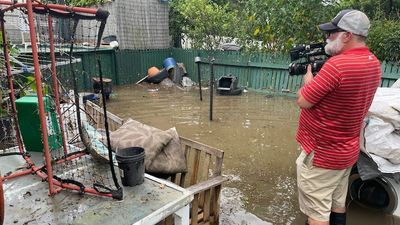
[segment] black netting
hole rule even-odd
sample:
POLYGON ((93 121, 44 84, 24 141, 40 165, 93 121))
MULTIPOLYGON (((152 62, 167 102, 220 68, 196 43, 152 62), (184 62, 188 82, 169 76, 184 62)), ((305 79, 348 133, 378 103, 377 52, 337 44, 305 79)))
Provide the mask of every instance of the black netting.
MULTIPOLYGON (((21 50, 16 54, 3 54, 0 82, 1 109, 8 118, 0 121, 0 153, 19 152, 23 155, 27 152, 43 152, 46 147, 42 140, 42 132, 40 128, 39 99, 37 76, 34 63, 35 53, 33 46, 36 46, 39 65, 36 69, 40 69, 42 102, 43 101, 49 152, 51 157, 53 177, 58 182, 79 187, 83 193, 91 188, 90 193, 113 193, 119 195, 120 188, 115 174, 111 151, 107 146, 108 126, 98 127, 99 121, 107 121, 106 113, 96 118, 85 110, 85 101, 96 101, 106 103, 102 101, 101 91, 96 95, 85 92, 84 87, 77 85, 91 80, 94 75, 83 71, 81 62, 82 53, 96 56, 108 14, 106 11, 98 10, 94 13, 87 13, 75 12, 71 9, 65 11, 44 6, 34 8, 34 25, 30 30, 35 29, 35 41, 31 40, 31 45, 21 50), (39 140, 32 140, 28 136, 37 135, 39 140), (7 79, 11 75, 13 91, 7 79), (21 142, 18 149, 18 136, 22 136, 21 142), (13 93, 15 97, 11 98, 6 96, 13 93), (16 110, 12 110, 15 103, 16 110)), ((20 9, 22 18, 28 25, 28 14, 26 9, 20 9)), ((101 79, 101 64, 93 63, 94 69, 101 79)), ((45 166, 40 171, 50 174, 45 166)), ((3 50, 8 47, 3 44, 3 50)), ((113 196, 119 198, 122 196, 113 196)))

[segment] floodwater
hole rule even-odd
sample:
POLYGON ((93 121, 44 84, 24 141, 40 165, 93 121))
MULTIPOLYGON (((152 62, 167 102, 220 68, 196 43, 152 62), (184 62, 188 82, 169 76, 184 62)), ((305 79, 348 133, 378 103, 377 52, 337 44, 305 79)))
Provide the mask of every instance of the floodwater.
MULTIPOLYGON (((176 126, 177 132, 181 135, 218 148, 225 152, 223 174, 229 177, 230 181, 225 184, 222 193, 221 224, 249 224, 304 225, 305 217, 298 209, 297 197, 295 161, 299 153, 297 144, 295 140, 299 111, 294 98, 282 97, 250 92, 246 92, 239 96, 219 96, 214 93, 213 112, 213 120, 209 121, 209 90, 203 90, 203 101, 200 101, 198 87, 187 91, 176 87, 164 87, 157 85, 144 84, 114 87, 113 94, 107 105, 109 111, 124 119, 131 118, 164 130, 176 126)), ((361 208, 354 204, 350 204, 348 215, 348 225, 400 225, 400 219, 361 208)))

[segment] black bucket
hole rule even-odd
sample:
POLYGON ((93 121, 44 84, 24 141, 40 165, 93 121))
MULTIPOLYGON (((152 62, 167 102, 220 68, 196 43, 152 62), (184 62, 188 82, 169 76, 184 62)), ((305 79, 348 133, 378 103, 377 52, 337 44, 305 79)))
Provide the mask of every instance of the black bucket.
POLYGON ((116 154, 116 158, 120 170, 120 174, 123 186, 133 186, 141 184, 144 182, 144 175, 145 167, 144 163, 145 153, 143 148, 139 147, 132 147, 128 148, 117 150, 116 154))
MULTIPOLYGON (((112 92, 112 79, 107 78, 103 78, 103 89, 106 99, 109 99, 109 97, 112 92)), ((100 93, 101 89, 100 78, 98 77, 93 77, 92 80, 93 92, 97 94, 98 93, 100 93)))

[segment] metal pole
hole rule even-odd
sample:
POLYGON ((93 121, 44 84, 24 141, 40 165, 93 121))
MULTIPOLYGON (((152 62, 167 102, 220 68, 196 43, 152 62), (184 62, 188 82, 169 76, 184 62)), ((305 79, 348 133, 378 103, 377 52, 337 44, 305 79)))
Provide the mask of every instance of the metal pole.
POLYGON ((202 90, 201 81, 200 66, 201 59, 198 55, 196 58, 195 56, 195 62, 197 65, 198 80, 199 86, 200 101, 202 101, 202 90))
POLYGON ((64 124, 63 120, 63 116, 61 110, 60 100, 59 93, 59 88, 57 76, 56 71, 56 65, 55 60, 56 62, 55 50, 53 32, 53 20, 51 15, 48 15, 48 19, 49 39, 50 49, 51 67, 52 81, 53 83, 54 95, 56 106, 56 111, 58 118, 60 128, 61 132, 62 143, 64 150, 64 155, 65 157, 68 153, 67 146, 67 141, 65 136, 65 132, 63 124, 64 124))
POLYGON ((46 113, 44 107, 42 89, 41 73, 40 68, 38 54, 35 25, 33 13, 32 0, 27 0, 26 5, 27 5, 28 19, 29 22, 32 53, 33 60, 34 64, 34 72, 36 84, 37 91, 38 105, 40 122, 41 124, 42 138, 44 150, 45 161, 47 173, 47 178, 49 189, 49 194, 52 195, 57 192, 53 186, 53 173, 51 161, 50 148, 49 150, 48 136, 46 118, 46 113))
POLYGON ((214 81, 214 64, 215 58, 212 58, 210 61, 210 111, 209 120, 212 121, 213 119, 213 97, 214 81))

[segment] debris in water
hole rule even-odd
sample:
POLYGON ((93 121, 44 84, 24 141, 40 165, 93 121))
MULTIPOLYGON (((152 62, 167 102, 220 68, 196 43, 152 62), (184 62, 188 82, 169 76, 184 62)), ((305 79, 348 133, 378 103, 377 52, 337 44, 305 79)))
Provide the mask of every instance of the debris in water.
POLYGON ((273 98, 275 96, 272 94, 268 94, 264 97, 269 98, 273 98))
POLYGON ((148 92, 157 92, 160 90, 157 88, 153 88, 155 89, 147 89, 148 92))

